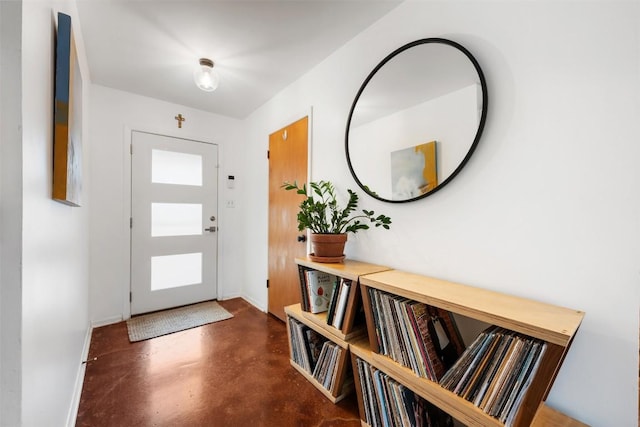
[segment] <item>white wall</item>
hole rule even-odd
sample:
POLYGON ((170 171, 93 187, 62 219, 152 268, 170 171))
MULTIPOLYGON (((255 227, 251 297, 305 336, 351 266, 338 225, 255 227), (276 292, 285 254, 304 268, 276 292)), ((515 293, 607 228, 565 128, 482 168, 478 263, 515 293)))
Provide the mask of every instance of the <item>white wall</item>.
POLYGON ((362 206, 392 216, 392 231, 372 230, 351 237, 346 250, 349 257, 587 311, 586 316, 547 401, 554 407, 592 425, 636 425, 637 419, 638 320, 640 244, 640 169, 636 164, 640 154, 638 118, 640 114, 639 6, 638 2, 405 2, 247 118, 247 181, 264 184, 247 186, 243 203, 247 206, 246 263, 251 266, 244 295, 266 308, 267 235, 268 163, 262 154, 268 146, 268 136, 285 116, 313 105, 312 179, 331 179, 343 190, 356 187, 344 160, 344 128, 353 97, 370 70, 391 51, 407 42, 426 37, 446 37, 461 43, 473 53, 485 72, 489 91, 489 111, 484 135, 472 160, 448 187, 428 198, 411 204, 387 205, 363 195, 362 206))
POLYGON ((23 426, 64 425, 77 397, 74 393, 81 371, 81 359, 89 325, 88 304, 89 230, 88 226, 91 186, 87 175, 90 142, 87 137, 89 78, 75 5, 71 2, 24 1, 22 13, 22 140, 23 216, 22 239, 22 389, 21 416, 23 426), (53 93, 55 23, 57 10, 71 15, 75 33, 80 67, 84 78, 83 97, 83 188, 82 207, 72 207, 53 201, 51 197, 52 177, 53 93))
POLYGON ((240 296, 243 279, 242 251, 238 243, 242 229, 241 214, 244 208, 237 195, 242 193, 246 180, 240 170, 243 154, 241 121, 165 102, 95 85, 92 86, 91 111, 92 120, 90 133, 93 144, 91 174, 92 185, 91 248, 91 318, 95 325, 121 320, 129 317, 129 272, 130 158, 125 141, 131 130, 140 130, 210 142, 217 144, 219 160, 218 251, 218 299, 224 299, 240 296), (226 189, 226 175, 235 175, 235 189, 226 189), (177 129, 177 122, 174 118, 180 112, 186 119, 181 129, 177 129), (226 208, 226 200, 234 200, 236 208, 226 208))
POLYGON ((20 420, 21 376, 21 349, 20 345, 21 331, 22 297, 21 292, 22 225, 22 139, 21 62, 22 2, 0 2, 0 385, 0 425, 18 425, 20 420))

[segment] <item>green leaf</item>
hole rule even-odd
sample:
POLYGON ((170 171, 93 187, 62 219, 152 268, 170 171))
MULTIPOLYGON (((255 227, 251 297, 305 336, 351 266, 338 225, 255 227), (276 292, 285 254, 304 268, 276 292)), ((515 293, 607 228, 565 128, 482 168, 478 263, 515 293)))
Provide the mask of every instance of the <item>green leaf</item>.
POLYGON ((301 186, 296 182, 284 182, 281 187, 287 190, 295 190, 297 194, 305 196, 304 200, 299 204, 300 209, 297 215, 299 232, 307 229, 314 233, 326 233, 335 234, 345 232, 356 232, 360 230, 369 229, 369 225, 361 221, 367 219, 377 227, 381 226, 389 230, 390 218, 384 215, 375 216, 374 211, 362 209, 362 214, 351 215, 358 209, 359 197, 354 191, 347 189, 348 199, 344 208, 339 207, 334 185, 328 181, 321 180, 316 182, 309 182, 310 193, 308 192, 306 183, 301 186))

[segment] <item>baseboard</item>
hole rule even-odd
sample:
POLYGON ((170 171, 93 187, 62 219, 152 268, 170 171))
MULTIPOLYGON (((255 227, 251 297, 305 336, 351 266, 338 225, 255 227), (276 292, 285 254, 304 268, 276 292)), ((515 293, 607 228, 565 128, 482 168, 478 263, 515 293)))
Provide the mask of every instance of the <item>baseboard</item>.
POLYGON ((241 298, 241 295, 239 294, 228 294, 230 295, 218 296, 217 299, 222 301, 237 298, 241 298))
POLYGON ((93 327, 89 325, 86 332, 82 353, 80 357, 78 370, 71 402, 67 418, 67 427, 73 427, 76 425, 76 421, 83 385, 86 368, 86 361, 88 357, 93 327))
POLYGON ((117 323, 123 321, 123 317, 121 316, 114 316, 109 318, 108 318, 91 322, 92 329, 93 328, 97 328, 99 327, 117 323))

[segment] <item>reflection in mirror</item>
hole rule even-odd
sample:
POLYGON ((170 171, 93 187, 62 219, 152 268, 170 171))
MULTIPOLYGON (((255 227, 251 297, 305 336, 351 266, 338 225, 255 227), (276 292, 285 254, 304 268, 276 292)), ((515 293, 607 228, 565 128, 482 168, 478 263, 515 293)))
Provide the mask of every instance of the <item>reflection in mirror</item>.
POLYGON ((454 42, 442 39, 424 39, 403 46, 384 59, 368 76, 355 98, 347 125, 346 150, 349 167, 358 184, 370 195, 383 201, 404 202, 422 198, 438 190, 452 179, 469 159, 481 135, 486 116, 487 98, 484 77, 476 61, 466 49, 454 42))

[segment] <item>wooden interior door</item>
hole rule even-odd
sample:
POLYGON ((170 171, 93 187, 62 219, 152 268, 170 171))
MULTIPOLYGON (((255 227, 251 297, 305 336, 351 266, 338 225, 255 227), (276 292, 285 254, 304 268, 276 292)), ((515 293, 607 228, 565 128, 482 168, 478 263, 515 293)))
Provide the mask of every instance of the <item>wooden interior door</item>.
POLYGON ((308 170, 308 116, 297 121, 269 135, 269 228, 268 271, 269 282, 268 295, 268 312, 285 321, 284 306, 300 302, 300 294, 298 270, 294 261, 294 257, 305 257, 307 250, 306 231, 299 232, 297 228, 297 213, 302 197, 293 191, 286 191, 281 187, 284 181, 303 183, 307 182, 308 170), (304 240, 298 238, 304 235, 304 240))

